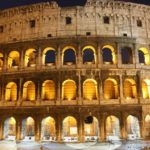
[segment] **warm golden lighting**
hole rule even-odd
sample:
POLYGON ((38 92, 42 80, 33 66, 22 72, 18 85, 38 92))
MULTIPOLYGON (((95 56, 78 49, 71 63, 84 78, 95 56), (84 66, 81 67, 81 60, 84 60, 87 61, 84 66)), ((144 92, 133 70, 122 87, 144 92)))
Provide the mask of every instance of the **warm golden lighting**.
POLYGON ((137 96, 137 89, 135 81, 132 79, 125 79, 124 84, 124 97, 127 99, 136 98, 137 96))
POLYGON ((67 80, 63 82, 62 87, 62 98, 65 100, 75 100, 76 98, 76 85, 75 81, 71 80, 67 80))
POLYGON ((93 117, 93 123, 89 124, 84 123, 84 128, 85 136, 98 136, 99 132, 98 129, 99 129, 98 125, 98 121, 97 118, 93 117))
POLYGON ((32 117, 28 117, 26 120, 26 136, 34 136, 35 130, 34 132, 35 128, 35 123, 33 118, 32 117))
POLYGON ((36 50, 34 49, 28 49, 25 54, 25 58, 24 62, 25 60, 25 65, 26 67, 31 66, 36 64, 36 50))
POLYGON ((148 65, 150 64, 150 58, 149 53, 147 48, 143 47, 139 48, 139 50, 140 51, 144 54, 145 64, 148 65))
POLYGON ((56 134, 55 121, 52 117, 48 117, 44 119, 43 118, 42 125, 42 130, 43 136, 55 136, 56 134))
POLYGON ((8 135, 16 135, 16 121, 12 116, 10 119, 9 117, 9 121, 8 124, 9 122, 8 135))
POLYGON ((136 135, 137 138, 140 137, 140 130, 139 121, 137 117, 131 115, 127 117, 127 133, 130 134, 136 135))
POLYGON ((111 78, 109 78, 105 80, 104 83, 104 98, 107 99, 117 99, 118 97, 118 84, 116 80, 111 78))
POLYGON ((145 99, 149 99, 150 97, 150 80, 148 79, 146 79, 142 81, 142 90, 143 98, 145 99))
POLYGON ((17 87, 16 83, 12 82, 11 82, 6 85, 5 99, 8 101, 16 101, 17 99, 17 87))
POLYGON ((150 129, 150 115, 147 115, 145 118, 145 126, 144 124, 145 128, 145 137, 150 137, 150 131, 149 133, 150 129))
POLYGON ((96 55, 96 51, 94 47, 89 45, 90 46, 85 46, 82 51, 82 55, 83 55, 84 51, 88 49, 92 50, 94 54, 94 64, 97 63, 96 55))
POLYGON ((8 56, 8 67, 10 68, 14 66, 19 66, 20 56, 20 55, 18 51, 11 51, 8 56))
POLYGON ((106 45, 102 47, 102 50, 106 49, 110 49, 112 53, 112 60, 113 64, 117 64, 117 60, 115 52, 115 49, 110 45, 106 45))
POLYGON ((35 85, 32 81, 28 81, 24 84, 23 89, 23 99, 26 100, 34 101, 35 99, 35 85))
POLYGON ((3 55, 4 54, 0 53, 0 68, 2 68, 4 63, 3 60, 3 55))
POLYGON ((84 81, 83 86, 83 97, 84 99, 89 100, 97 99, 98 94, 97 93, 97 82, 93 79, 88 79, 84 81))
POLYGON ((106 123, 106 132, 107 136, 118 136, 119 138, 120 134, 120 128, 119 119, 117 117, 113 116, 109 116, 108 118, 107 116, 106 123))
MULTIPOLYGON (((46 52, 47 53, 49 51, 54 51, 56 50, 52 47, 48 47, 44 49, 42 57, 42 64, 45 65, 46 52)), ((49 59, 51 59, 50 57, 49 59)))
POLYGON ((71 116, 66 117, 63 121, 63 135, 66 136, 77 136, 78 132, 77 134, 77 122, 75 118, 71 116))
POLYGON ((54 100, 55 98, 55 93, 56 95, 55 90, 55 85, 53 81, 51 80, 48 80, 44 81, 44 82, 42 86, 42 99, 45 100, 54 100))

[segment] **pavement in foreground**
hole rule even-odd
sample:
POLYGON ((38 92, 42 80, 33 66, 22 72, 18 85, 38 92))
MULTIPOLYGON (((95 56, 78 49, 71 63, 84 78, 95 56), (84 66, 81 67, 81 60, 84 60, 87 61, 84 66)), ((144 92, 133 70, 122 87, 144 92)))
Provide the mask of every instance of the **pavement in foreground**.
POLYGON ((150 147, 150 141, 143 141, 140 140, 136 141, 126 141, 114 143, 75 143, 77 144, 69 143, 65 144, 51 143, 45 143, 27 142, 23 142, 16 144, 15 142, 5 141, 1 141, 0 144, 0 150, 142 150, 145 147, 150 147), (41 148, 42 145, 42 149, 41 148))

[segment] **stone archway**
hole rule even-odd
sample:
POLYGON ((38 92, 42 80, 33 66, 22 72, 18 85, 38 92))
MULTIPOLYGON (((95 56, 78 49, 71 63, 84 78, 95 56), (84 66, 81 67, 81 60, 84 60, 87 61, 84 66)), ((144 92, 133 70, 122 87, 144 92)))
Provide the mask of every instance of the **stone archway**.
POLYGON ((4 139, 9 140, 15 140, 16 138, 16 122, 15 118, 11 117, 7 119, 6 119, 4 123, 4 139))
POLYGON ((22 137, 23 141, 35 141, 35 122, 33 118, 31 117, 29 117, 25 119, 22 121, 22 137))
POLYGON ((78 140, 78 132, 77 125, 77 121, 74 117, 70 116, 66 117, 63 121, 63 125, 62 123, 63 127, 62 125, 63 129, 63 130, 62 133, 63 131, 62 137, 63 135, 63 141, 66 142, 77 142, 78 140))
POLYGON ((98 140, 99 132, 99 123, 96 117, 93 116, 88 116, 85 121, 84 124, 84 128, 85 142, 96 141, 98 140), (92 120, 91 118, 92 117, 92 120))
POLYGON ((145 130, 144 129, 145 138, 150 138, 150 115, 147 115, 145 118, 144 122, 145 122, 144 128, 145 130))
POLYGON ((108 116, 106 120, 106 138, 108 141, 115 140, 119 140, 120 138, 120 124, 119 119, 115 116, 108 116))
POLYGON ((127 131, 127 135, 129 140, 132 140, 140 138, 140 126, 138 118, 134 116, 130 115, 127 117, 126 123, 127 131))
POLYGON ((43 119, 41 123, 41 140, 44 141, 56 141, 56 131, 55 120, 51 117, 47 117, 43 119))

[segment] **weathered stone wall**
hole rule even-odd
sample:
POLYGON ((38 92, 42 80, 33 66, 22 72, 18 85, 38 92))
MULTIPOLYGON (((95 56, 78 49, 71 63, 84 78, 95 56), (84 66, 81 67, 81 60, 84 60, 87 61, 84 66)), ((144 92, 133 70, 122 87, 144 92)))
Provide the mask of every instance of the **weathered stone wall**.
POLYGON ((82 36, 86 36, 86 32, 90 32, 92 36, 110 36, 117 37, 123 36, 123 34, 127 34, 128 37, 136 37, 138 43, 145 44, 150 36, 150 27, 149 29, 150 23, 150 7, 143 5, 130 3, 126 2, 112 1, 103 1, 101 0, 97 1, 93 1, 89 0, 91 1, 87 1, 86 5, 81 7, 81 6, 62 8, 58 6, 56 2, 49 3, 49 2, 45 3, 41 3, 32 5, 13 8, 0 11, 0 26, 3 26, 3 33, 0 33, 0 43, 26 40, 35 39, 48 38, 48 36, 58 37, 63 36, 75 36, 77 35, 82 36), (110 19, 110 24, 103 24, 103 16, 108 16, 110 19), (67 25, 66 24, 66 17, 72 17, 72 23, 67 25), (35 27, 31 29, 29 21, 35 20, 35 27), (137 27, 137 20, 140 20, 142 23, 142 27, 137 27))

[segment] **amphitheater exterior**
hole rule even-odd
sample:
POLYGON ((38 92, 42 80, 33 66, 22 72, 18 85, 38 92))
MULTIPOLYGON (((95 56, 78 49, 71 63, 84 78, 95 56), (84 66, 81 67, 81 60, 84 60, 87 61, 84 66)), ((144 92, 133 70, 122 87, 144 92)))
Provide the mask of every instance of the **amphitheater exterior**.
POLYGON ((46 2, 30 5, 0 10, 0 139, 17 140, 34 140, 38 141, 43 140, 62 142, 70 142, 77 141, 81 142, 88 141, 103 141, 111 139, 127 139, 140 138, 146 139, 150 138, 150 6, 126 2, 111 0, 87 0, 85 6, 61 7, 55 2, 46 2), (86 122, 88 116, 93 116, 93 122, 90 124, 86 122))

